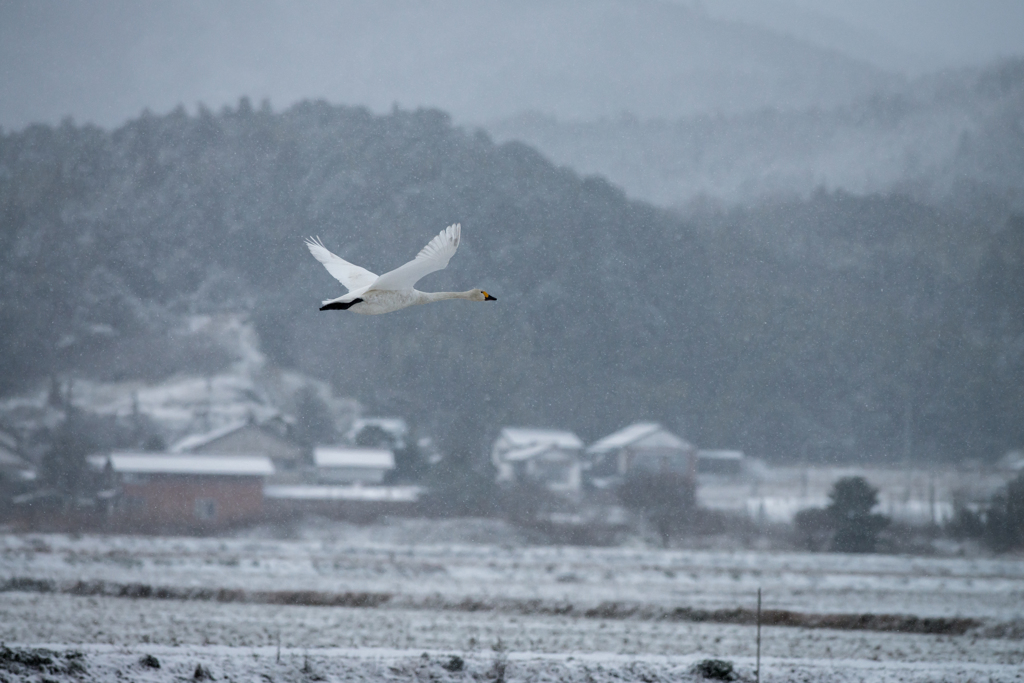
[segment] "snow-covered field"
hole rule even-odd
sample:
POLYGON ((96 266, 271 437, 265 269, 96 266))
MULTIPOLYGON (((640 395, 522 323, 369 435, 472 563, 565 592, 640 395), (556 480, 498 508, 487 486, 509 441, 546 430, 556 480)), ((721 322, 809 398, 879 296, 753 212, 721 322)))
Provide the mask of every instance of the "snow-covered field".
POLYGON ((797 625, 764 627, 762 680, 1021 680, 1024 663, 1024 563, 1019 559, 946 559, 815 554, 662 550, 642 547, 594 548, 532 546, 499 522, 403 520, 368 527, 334 524, 300 529, 293 540, 276 540, 266 530, 232 538, 173 538, 30 535, 0 535, 0 639, 12 648, 47 647, 55 651, 49 673, 0 657, 0 677, 16 681, 81 676, 105 679, 156 680, 192 678, 199 663, 217 678, 257 680, 470 680, 531 680, 687 680, 697 661, 710 657, 730 660, 743 678, 753 679, 754 628, 750 622, 758 586, 763 589, 765 613, 797 625), (79 649, 86 674, 69 672, 60 652, 79 649), (160 659, 160 670, 138 663, 145 653, 160 659))

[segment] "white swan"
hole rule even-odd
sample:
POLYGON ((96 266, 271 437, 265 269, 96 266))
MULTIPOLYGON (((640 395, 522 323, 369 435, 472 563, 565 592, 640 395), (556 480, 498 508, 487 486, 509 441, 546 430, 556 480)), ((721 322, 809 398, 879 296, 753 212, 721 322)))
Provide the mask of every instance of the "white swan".
POLYGON ((308 238, 305 243, 313 256, 349 291, 343 296, 323 301, 320 310, 350 310, 357 313, 373 315, 392 312, 413 305, 449 299, 463 299, 477 301, 492 301, 497 299, 481 289, 475 289, 464 292, 444 292, 426 293, 414 289, 413 285, 427 274, 444 269, 459 246, 461 229, 460 224, 453 224, 442 231, 423 248, 413 260, 385 274, 378 276, 365 269, 350 263, 327 250, 319 238, 308 238))

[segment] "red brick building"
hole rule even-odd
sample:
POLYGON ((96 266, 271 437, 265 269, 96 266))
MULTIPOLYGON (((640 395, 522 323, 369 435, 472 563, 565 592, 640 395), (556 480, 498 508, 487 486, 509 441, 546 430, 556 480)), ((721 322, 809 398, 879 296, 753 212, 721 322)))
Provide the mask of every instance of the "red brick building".
POLYGON ((103 474, 105 489, 110 502, 108 512, 110 525, 118 529, 149 531, 202 532, 259 521, 263 514, 263 490, 265 478, 275 471, 267 456, 203 454, 193 455, 153 453, 116 452, 105 456, 91 456, 89 460, 92 467, 103 474))

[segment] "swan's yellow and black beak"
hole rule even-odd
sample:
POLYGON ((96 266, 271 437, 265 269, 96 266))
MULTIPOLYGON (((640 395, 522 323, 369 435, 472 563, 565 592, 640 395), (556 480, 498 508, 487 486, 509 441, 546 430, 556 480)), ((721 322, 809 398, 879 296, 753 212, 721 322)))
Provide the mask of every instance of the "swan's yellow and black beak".
POLYGON ((485 301, 496 301, 497 299, 485 291, 483 293, 485 297, 485 301))

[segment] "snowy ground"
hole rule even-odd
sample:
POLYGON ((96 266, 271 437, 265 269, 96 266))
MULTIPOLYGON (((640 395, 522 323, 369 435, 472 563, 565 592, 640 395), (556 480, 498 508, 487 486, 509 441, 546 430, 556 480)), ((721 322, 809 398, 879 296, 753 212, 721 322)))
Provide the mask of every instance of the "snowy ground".
MULTIPOLYGON (((677 656, 651 655, 642 657, 601 653, 560 654, 504 651, 454 652, 448 650, 360 648, 242 648, 219 646, 168 647, 164 646, 128 647, 92 645, 71 649, 55 646, 43 651, 17 647, 10 650, 50 661, 30 666, 0 662, 0 676, 16 680, 180 681, 184 680, 323 681, 584 681, 594 683, 609 681, 706 681, 694 671, 704 654, 677 656)), ((1019 667, 955 663, 924 663, 902 664, 842 659, 814 660, 809 659, 762 658, 760 680, 770 683, 785 681, 883 682, 970 681, 1024 681, 1019 667)), ((754 661, 749 658, 732 658, 735 680, 754 681, 754 661)))
POLYGON ((969 624, 942 634, 885 630, 875 622, 845 629, 772 626, 763 628, 763 680, 923 681, 928 680, 1024 680, 1024 563, 1019 559, 947 559, 784 553, 673 551, 644 548, 579 548, 530 546, 501 523, 399 521, 371 527, 332 525, 300 530, 296 540, 276 540, 261 534, 216 539, 29 535, 0 535, 0 640, 13 648, 48 647, 58 653, 79 649, 83 654, 73 672, 59 655, 37 670, 0 655, 0 680, 87 679, 167 680, 193 677, 198 663, 219 680, 496 680, 535 680, 689 680, 696 662, 709 657, 730 660, 743 678, 753 680, 754 629, 737 609, 752 609, 758 585, 764 590, 765 608, 815 619, 823 615, 913 615, 969 624), (692 620, 698 609, 721 611, 709 621, 692 620), (138 663, 145 653, 160 659, 160 670, 138 663))

